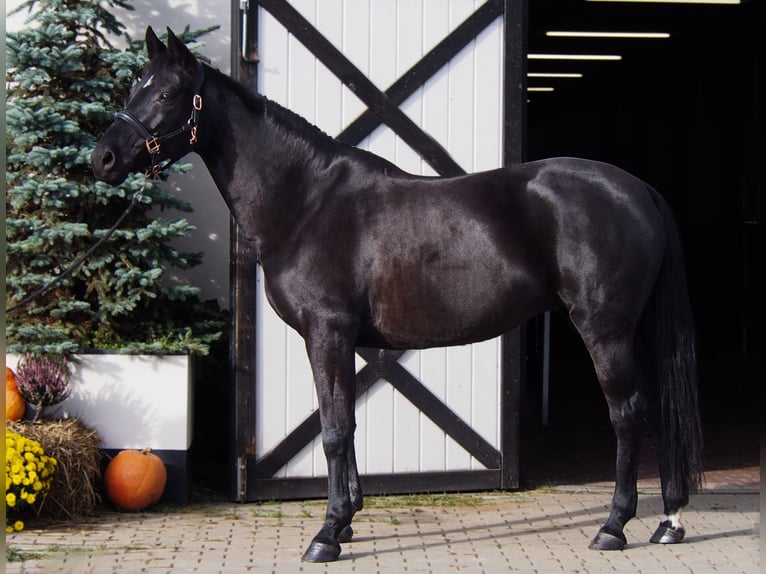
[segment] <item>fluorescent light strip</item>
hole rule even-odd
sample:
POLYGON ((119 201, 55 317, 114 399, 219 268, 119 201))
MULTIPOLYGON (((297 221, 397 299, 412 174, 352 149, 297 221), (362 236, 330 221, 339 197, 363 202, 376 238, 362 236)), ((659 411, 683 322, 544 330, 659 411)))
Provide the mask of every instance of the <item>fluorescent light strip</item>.
POLYGON ((687 4, 716 4, 737 5, 741 4, 741 0, 586 0, 592 2, 623 2, 646 3, 664 3, 687 4))
POLYGON ((555 88, 551 87, 528 87, 527 90, 529 92, 553 92, 555 88))
POLYGON ((572 31, 548 31, 545 36, 552 37, 590 38, 622 38, 655 39, 665 39, 670 38, 670 33, 650 32, 606 32, 572 31))
POLYGON ((582 78, 584 74, 580 73, 549 73, 531 72, 526 75, 530 78, 582 78))
POLYGON ((583 60, 606 61, 618 61, 622 59, 622 56, 618 55, 605 55, 583 54, 528 54, 528 59, 533 60, 583 60))

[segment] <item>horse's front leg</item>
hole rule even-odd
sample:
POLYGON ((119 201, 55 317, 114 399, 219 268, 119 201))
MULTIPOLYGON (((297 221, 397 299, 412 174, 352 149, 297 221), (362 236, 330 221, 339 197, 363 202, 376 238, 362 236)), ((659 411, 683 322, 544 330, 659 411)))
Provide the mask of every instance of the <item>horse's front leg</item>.
POLYGON ((352 534, 350 526, 354 512, 361 507, 361 496, 353 446, 354 430, 355 382, 353 337, 339 330, 326 328, 311 332, 306 338, 306 345, 314 376, 319 403, 323 445, 328 467, 328 504, 325 523, 310 544, 303 557, 304 562, 327 562, 336 560, 341 552, 340 542, 349 540, 352 534))
MULTIPOLYGON (((363 509, 363 493, 359 477, 356 459, 354 440, 353 433, 352 434, 349 445, 348 456, 349 480, 349 490, 352 513, 355 514, 363 509)), ((351 541, 354 533, 350 524, 342 530, 339 536, 339 542, 346 543, 351 541)), ((355 416, 354 418, 354 430, 355 428, 355 416)))

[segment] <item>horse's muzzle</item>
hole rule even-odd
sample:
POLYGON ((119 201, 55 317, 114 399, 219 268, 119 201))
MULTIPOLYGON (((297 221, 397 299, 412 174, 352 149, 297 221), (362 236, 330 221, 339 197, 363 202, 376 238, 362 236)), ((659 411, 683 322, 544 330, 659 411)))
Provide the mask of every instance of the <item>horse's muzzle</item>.
POLYGON ((133 169, 132 162, 133 154, 127 153, 123 150, 121 154, 119 147, 124 147, 124 142, 120 145, 116 145, 112 142, 115 138, 108 137, 108 131, 94 149, 91 155, 91 164, 96 178, 111 185, 118 185, 122 183, 133 169))

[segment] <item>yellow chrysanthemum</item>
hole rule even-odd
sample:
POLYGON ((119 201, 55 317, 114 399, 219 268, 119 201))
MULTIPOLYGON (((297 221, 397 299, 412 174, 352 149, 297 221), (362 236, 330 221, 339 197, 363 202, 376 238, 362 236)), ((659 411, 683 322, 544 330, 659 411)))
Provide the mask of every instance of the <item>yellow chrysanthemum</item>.
POLYGON ((16 514, 25 508, 35 504, 39 497, 49 491, 57 463, 54 457, 46 456, 42 447, 38 442, 24 437, 18 433, 6 432, 6 532, 21 531, 25 524, 19 520, 13 521, 16 514))

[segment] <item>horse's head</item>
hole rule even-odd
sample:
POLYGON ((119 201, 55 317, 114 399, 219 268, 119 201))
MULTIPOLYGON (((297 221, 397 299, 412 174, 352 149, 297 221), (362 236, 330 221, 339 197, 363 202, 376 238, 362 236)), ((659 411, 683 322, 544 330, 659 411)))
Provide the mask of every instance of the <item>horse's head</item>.
POLYGON ((204 77, 204 68, 183 43, 169 29, 167 48, 159 39, 150 26, 146 33, 146 45, 150 60, 141 79, 136 86, 126 109, 118 113, 115 120, 102 136, 91 157, 93 169, 97 178, 112 184, 120 184, 130 172, 157 169, 160 161, 177 160, 191 151, 196 140, 197 119, 202 106, 200 91, 204 77))

